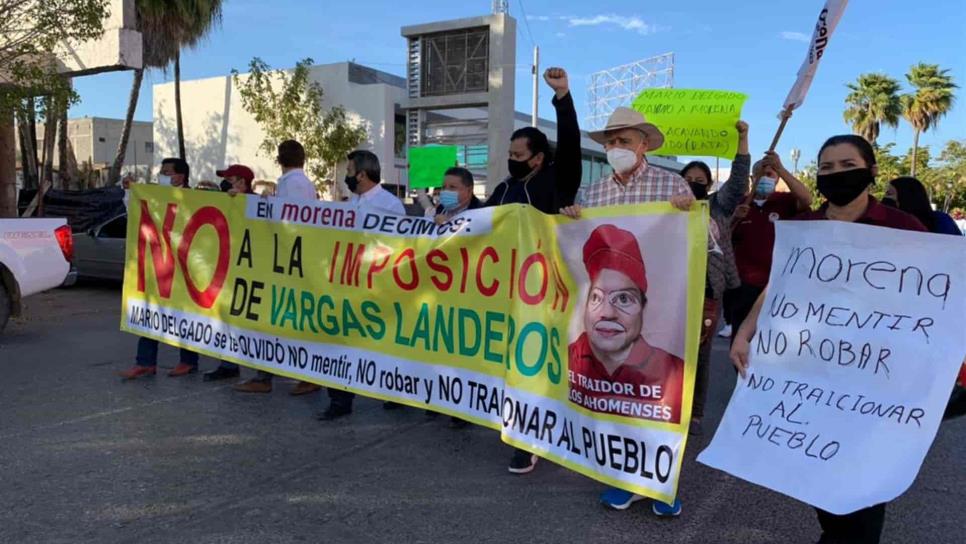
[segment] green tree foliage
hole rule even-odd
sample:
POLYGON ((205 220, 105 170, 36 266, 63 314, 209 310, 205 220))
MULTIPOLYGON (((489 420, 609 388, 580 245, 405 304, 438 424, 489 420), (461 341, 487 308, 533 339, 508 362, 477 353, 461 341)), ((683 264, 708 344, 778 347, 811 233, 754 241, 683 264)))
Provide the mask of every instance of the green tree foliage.
POLYGON ((881 181, 876 185, 883 186, 891 180, 901 176, 906 175, 901 158, 893 154, 893 150, 895 146, 895 142, 890 142, 880 146, 876 146, 875 152, 879 173, 877 179, 881 181))
MULTIPOLYGON (((69 104, 75 103, 79 98, 65 79, 58 74, 55 53, 59 46, 68 46, 99 37, 103 32, 102 22, 108 15, 109 0, 0 0, 0 76, 8 82, 0 96, 0 111, 18 110, 23 107, 25 99, 36 96, 53 96, 53 101, 69 104)), ((39 111, 41 116, 47 112, 39 111)))
POLYGON ((937 184, 942 185, 942 195, 949 198, 948 202, 951 207, 966 207, 966 140, 953 140, 947 142, 939 156, 937 171, 937 184))
POLYGON ((871 73, 860 75, 856 82, 847 84, 850 91, 845 100, 847 106, 844 112, 844 120, 852 126, 855 133, 862 136, 871 143, 875 143, 879 135, 881 124, 897 128, 902 109, 899 96, 900 86, 898 81, 884 74, 871 73))
POLYGON ((306 172, 322 189, 328 189, 332 182, 336 166, 354 149, 368 137, 366 129, 351 122, 344 108, 337 105, 324 109, 322 103, 324 94, 321 85, 311 79, 310 68, 313 59, 307 58, 299 62, 292 71, 272 70, 262 59, 254 58, 249 65, 250 74, 242 75, 236 70, 232 71, 234 83, 239 92, 244 109, 252 115, 265 134, 259 150, 273 158, 279 143, 288 139, 298 140, 306 150, 306 172))

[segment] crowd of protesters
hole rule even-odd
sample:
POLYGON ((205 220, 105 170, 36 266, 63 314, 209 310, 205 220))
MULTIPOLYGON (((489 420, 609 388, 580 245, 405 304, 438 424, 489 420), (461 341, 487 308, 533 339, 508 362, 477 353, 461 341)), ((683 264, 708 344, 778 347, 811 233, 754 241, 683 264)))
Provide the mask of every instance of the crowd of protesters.
MULTIPOLYGON (((515 131, 509 143, 508 175, 483 202, 474 195, 474 177, 469 170, 456 166, 446 171, 436 200, 420 195, 424 215, 444 224, 467 210, 512 204, 529 204, 544 213, 579 218, 584 208, 666 201, 681 210, 689 210, 697 200, 709 201, 710 216, 704 310, 690 426, 691 435, 702 435, 712 344, 721 316, 727 325, 723 335, 733 337, 730 357, 738 373, 746 373, 751 340, 768 285, 775 234, 774 222, 781 220, 838 220, 882 227, 963 236, 954 218, 933 209, 927 191, 916 178, 904 177, 886 181, 885 197, 881 202, 871 195, 878 172, 873 148, 858 135, 831 136, 821 147, 818 158, 817 187, 825 202, 815 203, 808 188, 769 150, 753 166, 746 122, 737 122, 738 148, 728 179, 716 187, 708 164, 693 161, 677 173, 648 164, 647 153, 662 146, 663 133, 636 111, 624 107, 615 110, 604 129, 590 133, 590 138, 604 146, 611 173, 581 188, 582 169, 579 126, 566 71, 550 67, 543 76, 554 93, 552 102, 557 116, 557 146, 553 153, 546 135, 532 126, 515 131)), ((347 203, 362 210, 401 215, 406 213, 401 200, 382 186, 381 166, 375 153, 358 149, 348 155, 345 185, 352 194, 347 203)), ((879 543, 887 505, 881 504, 843 516, 817 510, 822 532, 819 543, 879 543)), ((316 187, 304 172, 305 152, 300 143, 290 140, 279 144, 277 162, 281 170, 275 197, 308 200, 318 199, 316 187)), ((199 187, 235 195, 253 194, 254 171, 243 165, 232 165, 216 173, 223 180, 220 186, 199 187)), ((159 342, 140 338, 134 366, 120 374, 127 380, 156 374, 159 342)), ((329 421, 352 414, 354 394, 338 389, 327 390, 328 404, 319 412, 319 419, 329 421)), ((162 161, 159 183, 185 189, 190 188, 190 167, 182 158, 162 161)), ((259 370, 254 376, 233 386, 238 393, 261 394, 272 392, 272 375, 259 370)), ((618 489, 606 489, 600 500, 611 508, 624 510, 643 497, 618 489)), ((527 474, 535 468, 538 457, 522 450, 514 450, 508 469, 513 474, 527 474)), ((178 377, 198 372, 199 355, 181 348, 179 362, 167 375, 178 377)), ((226 361, 204 375, 205 382, 240 378, 239 366, 226 361)), ((678 516, 683 510, 679 498, 673 505, 652 500, 652 511, 659 516, 678 516)), ((321 388, 312 383, 298 382, 291 395, 309 394, 321 388)), ((962 414, 961 402, 947 413, 962 414)), ((397 404, 386 402, 385 409, 400 408, 397 404)), ((453 426, 465 425, 454 417, 453 426)))

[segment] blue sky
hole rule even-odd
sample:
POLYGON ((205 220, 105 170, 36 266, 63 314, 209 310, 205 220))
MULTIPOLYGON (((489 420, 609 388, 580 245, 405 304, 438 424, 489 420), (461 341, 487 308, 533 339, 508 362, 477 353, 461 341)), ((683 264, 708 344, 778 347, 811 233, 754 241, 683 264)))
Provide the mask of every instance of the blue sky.
MULTIPOLYGON (((675 53, 675 87, 724 89, 748 93, 743 117, 750 123, 753 155, 763 152, 778 125, 777 114, 806 52, 806 41, 823 0, 763 0, 666 2, 617 0, 523 0, 533 40, 541 49, 541 65, 560 65, 568 69, 580 119, 586 116, 588 75, 594 72, 666 52, 675 53)), ((274 67, 290 67, 301 58, 312 57, 318 64, 351 60, 402 76, 405 68, 405 43, 399 32, 401 26, 489 13, 490 0, 421 0, 405 4, 384 0, 333 1, 329 0, 225 0, 223 23, 201 46, 182 55, 182 79, 223 75, 233 68, 244 69, 253 56, 261 57, 274 67)), ((825 137, 850 131, 841 118, 847 84, 863 72, 883 72, 905 83, 904 75, 912 64, 923 60, 949 69, 961 86, 966 86, 966 3, 962 0, 932 0, 915 4, 897 0, 852 0, 828 48, 805 104, 795 114, 778 147, 787 164, 791 147, 802 149, 802 166, 812 159, 825 137)), ((112 73, 74 80, 83 101, 71 110, 70 116, 124 117, 131 80, 131 73, 112 73)), ((516 110, 530 112, 531 98, 529 67, 532 47, 519 0, 510 0, 510 13, 518 19, 516 110)), ((966 138, 966 89, 961 89, 958 104, 936 130, 922 135, 921 144, 932 146, 935 155, 946 140, 966 138)), ((151 120, 151 84, 168 80, 172 74, 155 71, 146 74, 136 118, 151 120)), ((912 143, 912 130, 903 121, 897 129, 883 128, 879 143, 896 142, 898 149, 907 149, 912 143)), ((542 86, 541 113, 549 112, 550 93, 542 86)))

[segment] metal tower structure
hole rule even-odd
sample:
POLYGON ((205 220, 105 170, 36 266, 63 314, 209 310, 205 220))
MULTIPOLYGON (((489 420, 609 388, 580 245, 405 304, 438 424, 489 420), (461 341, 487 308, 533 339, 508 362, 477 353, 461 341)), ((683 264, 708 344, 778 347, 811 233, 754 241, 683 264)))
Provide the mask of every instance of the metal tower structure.
POLYGON ((509 13, 508 0, 492 0, 492 14, 509 13))
POLYGON ((630 106, 632 102, 645 88, 673 88, 674 53, 663 54, 591 74, 588 90, 589 114, 585 121, 589 130, 597 130, 604 127, 608 118, 617 107, 630 106))
POLYGON ((480 185, 485 188, 487 183, 495 183, 505 177, 508 142, 514 127, 514 106, 516 47, 516 20, 505 12, 490 15, 403 27, 401 33, 408 43, 407 76, 407 98, 402 108, 406 113, 406 139, 408 146, 439 144, 470 146, 478 150, 485 169, 477 163, 480 185))

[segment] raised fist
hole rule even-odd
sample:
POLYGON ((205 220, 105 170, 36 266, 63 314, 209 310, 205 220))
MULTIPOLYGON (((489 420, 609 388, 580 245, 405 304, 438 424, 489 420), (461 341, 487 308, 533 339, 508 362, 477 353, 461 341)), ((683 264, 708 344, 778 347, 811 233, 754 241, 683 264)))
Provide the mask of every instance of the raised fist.
POLYGON ((548 85, 554 90, 558 97, 561 97, 565 95, 569 92, 569 82, 567 73, 563 68, 555 67, 549 67, 544 73, 544 78, 548 85))

